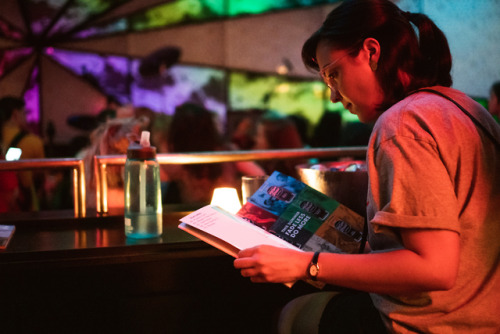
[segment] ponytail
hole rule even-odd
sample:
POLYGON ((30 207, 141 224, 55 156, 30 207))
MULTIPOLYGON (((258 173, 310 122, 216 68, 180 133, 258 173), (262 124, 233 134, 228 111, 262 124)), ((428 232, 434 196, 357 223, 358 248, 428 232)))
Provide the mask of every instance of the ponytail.
POLYGON ((415 75, 422 83, 417 87, 439 85, 449 87, 452 83, 451 73, 452 59, 448 43, 444 34, 427 15, 416 13, 405 12, 404 16, 418 29, 419 37, 420 58, 416 65, 415 71, 415 75))

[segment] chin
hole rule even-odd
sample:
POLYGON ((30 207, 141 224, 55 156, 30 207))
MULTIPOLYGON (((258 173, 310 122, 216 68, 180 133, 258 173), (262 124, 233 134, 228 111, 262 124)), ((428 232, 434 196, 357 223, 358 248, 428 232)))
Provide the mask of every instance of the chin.
POLYGON ((371 111, 366 111, 356 110, 350 111, 357 116, 360 122, 368 124, 370 124, 374 123, 377 119, 379 115, 378 113, 371 111))
POLYGON ((368 117, 364 116, 366 117, 360 116, 359 114, 357 115, 360 122, 366 124, 374 124, 377 118, 372 117, 368 117))
POLYGON ((362 112, 360 112, 356 109, 355 108, 351 108, 349 111, 351 114, 356 115, 359 120, 359 121, 364 123, 364 118, 365 118, 362 112))

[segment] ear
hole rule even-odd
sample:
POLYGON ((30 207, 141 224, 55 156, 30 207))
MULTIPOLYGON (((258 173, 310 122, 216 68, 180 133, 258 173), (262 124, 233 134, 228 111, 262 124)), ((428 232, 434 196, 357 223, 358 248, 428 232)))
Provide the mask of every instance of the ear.
POLYGON ((373 38, 366 38, 363 43, 363 49, 369 56, 369 61, 372 63, 377 64, 379 60, 380 56, 380 51, 381 51, 379 42, 375 39, 373 38))

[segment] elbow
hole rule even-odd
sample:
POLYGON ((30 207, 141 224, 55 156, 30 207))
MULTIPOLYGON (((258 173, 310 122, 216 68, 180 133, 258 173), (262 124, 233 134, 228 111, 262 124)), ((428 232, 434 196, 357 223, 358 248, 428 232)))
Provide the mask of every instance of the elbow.
POLYGON ((440 280, 437 285, 435 290, 439 290, 444 291, 450 290, 454 287, 456 282, 456 278, 448 278, 444 279, 444 278, 440 280))
POLYGON ((433 275, 433 277, 430 283, 432 290, 438 290, 445 291, 450 290, 455 286, 457 277, 457 271, 455 270, 452 270, 448 271, 440 271, 438 275, 433 275))

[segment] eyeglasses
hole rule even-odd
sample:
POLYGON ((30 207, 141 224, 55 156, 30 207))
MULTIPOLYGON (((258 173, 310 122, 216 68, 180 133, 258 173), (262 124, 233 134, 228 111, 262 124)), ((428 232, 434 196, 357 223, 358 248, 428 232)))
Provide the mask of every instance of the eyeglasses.
POLYGON ((334 83, 335 77, 330 71, 333 67, 335 65, 341 60, 352 53, 354 51, 358 49, 356 48, 351 48, 346 51, 346 53, 335 60, 331 62, 326 65, 320 70, 320 74, 323 79, 325 83, 330 89, 334 89, 334 83))

